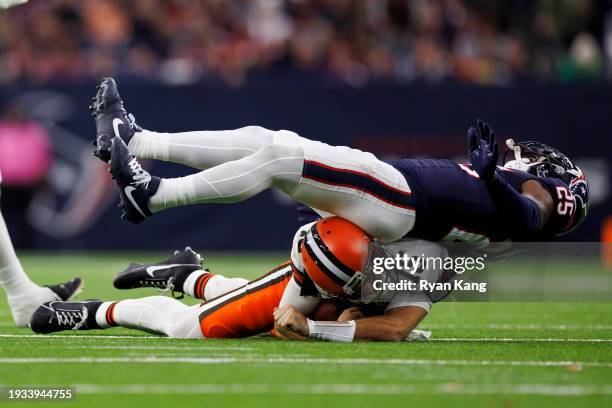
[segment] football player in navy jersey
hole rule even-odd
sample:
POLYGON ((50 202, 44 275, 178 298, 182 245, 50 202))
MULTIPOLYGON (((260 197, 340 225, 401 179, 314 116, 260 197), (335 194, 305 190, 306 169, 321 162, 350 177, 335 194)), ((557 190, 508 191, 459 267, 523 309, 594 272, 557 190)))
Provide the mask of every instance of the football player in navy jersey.
POLYGON ((588 186, 583 172, 558 150, 537 142, 527 142, 515 143, 512 139, 506 142, 508 149, 505 154, 503 167, 498 166, 499 147, 493 130, 482 120, 478 120, 477 127, 470 127, 468 131, 469 156, 471 164, 462 164, 447 160, 413 160, 409 159, 390 161, 407 179, 415 198, 416 222, 409 235, 433 240, 468 241, 476 244, 509 239, 517 241, 544 241, 574 230, 585 219, 588 208, 588 186))
POLYGON ((140 222, 155 213, 169 208, 202 203, 233 203, 247 199, 269 188, 273 188, 314 209, 323 216, 336 215, 352 222, 382 242, 391 242, 410 235, 431 240, 462 240, 484 245, 491 240, 547 240, 576 228, 586 215, 588 204, 588 190, 585 176, 569 159, 557 150, 536 142, 508 143, 515 156, 501 167, 497 166, 499 151, 494 132, 482 121, 468 131, 470 166, 447 160, 402 160, 386 162, 369 153, 343 146, 334 146, 308 139, 286 130, 272 131, 255 125, 233 130, 160 133, 142 129, 125 109, 114 79, 105 77, 99 85, 91 107, 97 129, 95 156, 111 162, 110 171, 119 187, 123 217, 134 223, 140 222), (201 170, 187 177, 163 179, 153 176, 141 167, 136 157, 176 162, 201 170))

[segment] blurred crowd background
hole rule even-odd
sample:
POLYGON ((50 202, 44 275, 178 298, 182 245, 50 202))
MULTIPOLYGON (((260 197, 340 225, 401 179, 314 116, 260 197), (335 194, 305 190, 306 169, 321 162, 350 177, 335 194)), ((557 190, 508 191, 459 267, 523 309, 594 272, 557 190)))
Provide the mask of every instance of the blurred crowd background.
MULTIPOLYGON (((298 225, 294 202, 270 191, 236 205, 201 205, 163 213, 136 227, 121 221, 116 205, 119 196, 105 166, 91 156, 95 126, 87 109, 97 81, 104 76, 116 77, 127 108, 144 128, 160 131, 231 129, 254 124, 273 129, 289 129, 310 138, 372 152, 381 158, 430 157, 466 161, 465 129, 483 117, 496 129, 499 139, 538 140, 556 147, 574 159, 588 175, 592 208, 582 228, 564 239, 578 241, 612 240, 612 139, 608 136, 612 125, 612 0, 30 0, 25 4, 0 11, 0 170, 2 174, 2 212, 17 248, 41 249, 166 249, 186 246, 224 250, 286 249, 298 225)), ((146 163, 153 173, 164 177, 181 176, 194 170, 159 161, 146 163)))
POLYGON ((0 83, 66 81, 85 81, 108 75, 175 84, 187 84, 210 80, 221 80, 233 86, 240 86, 252 75, 284 72, 296 70, 360 86, 372 81, 424 81, 436 82, 452 79, 467 83, 505 85, 517 80, 556 81, 605 81, 612 76, 612 9, 609 1, 599 0, 199 0, 31 0, 29 4, 0 13, 0 83))

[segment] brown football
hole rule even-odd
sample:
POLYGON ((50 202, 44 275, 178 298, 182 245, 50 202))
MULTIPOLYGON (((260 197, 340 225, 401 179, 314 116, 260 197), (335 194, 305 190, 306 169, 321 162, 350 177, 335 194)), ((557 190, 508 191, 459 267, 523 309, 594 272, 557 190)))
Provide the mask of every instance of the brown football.
POLYGON ((336 300, 324 299, 319 304, 315 310, 309 315, 310 319, 317 321, 336 321, 344 309, 350 306, 345 302, 340 300, 336 300))

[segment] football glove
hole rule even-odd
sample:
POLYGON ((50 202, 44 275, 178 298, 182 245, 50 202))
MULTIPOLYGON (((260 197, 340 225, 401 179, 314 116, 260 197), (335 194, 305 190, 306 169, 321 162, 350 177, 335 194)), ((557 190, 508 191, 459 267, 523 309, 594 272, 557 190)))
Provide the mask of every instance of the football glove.
POLYGON ((499 155, 499 149, 494 130, 489 127, 489 125, 479 118, 477 121, 477 127, 470 127, 468 130, 468 153, 473 170, 475 170, 483 181, 488 182, 492 181, 495 177, 497 163, 499 155))

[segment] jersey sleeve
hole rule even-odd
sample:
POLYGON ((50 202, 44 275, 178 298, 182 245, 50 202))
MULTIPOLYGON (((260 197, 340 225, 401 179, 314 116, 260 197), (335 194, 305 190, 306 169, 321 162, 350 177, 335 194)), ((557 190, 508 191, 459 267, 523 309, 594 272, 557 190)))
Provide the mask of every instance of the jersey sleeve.
POLYGON ((399 291, 394 297, 386 306, 385 311, 387 311, 395 308, 412 306, 419 307, 423 309, 427 312, 429 312, 431 308, 432 303, 430 299, 423 292, 417 291, 399 291))
POLYGON ((294 307, 307 316, 311 314, 319 303, 321 298, 314 296, 305 296, 301 295, 301 288, 296 279, 295 274, 290 280, 285 288, 283 295, 279 304, 279 307, 290 305, 294 307))

